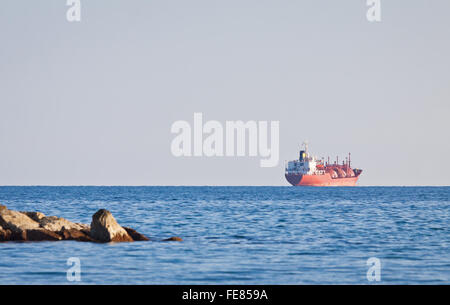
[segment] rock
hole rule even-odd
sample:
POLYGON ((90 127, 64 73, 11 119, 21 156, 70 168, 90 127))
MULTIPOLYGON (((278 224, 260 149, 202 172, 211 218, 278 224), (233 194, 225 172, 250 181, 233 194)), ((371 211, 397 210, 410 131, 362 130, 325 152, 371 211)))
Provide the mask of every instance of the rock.
POLYGON ((85 224, 73 223, 64 218, 53 216, 47 216, 40 212, 21 212, 29 217, 35 221, 39 223, 40 227, 50 231, 57 232, 61 231, 64 227, 67 229, 85 230, 89 230, 89 226, 85 224))
POLYGON ((45 216, 39 220, 39 223, 41 227, 50 231, 57 232, 61 231, 63 227, 67 229, 74 229, 78 230, 89 229, 89 226, 87 225, 80 224, 71 222, 63 218, 58 217, 54 216, 49 216, 45 217, 45 216))
POLYGON ((45 229, 34 229, 30 230, 26 230, 25 233, 24 240, 29 241, 57 241, 62 239, 62 237, 56 233, 45 229))
POLYGON ((11 231, 7 229, 2 229, 4 228, 0 227, 0 242, 6 241, 10 241, 12 236, 12 232, 11 231))
POLYGON ((26 236, 26 232, 25 230, 23 231, 15 231, 17 232, 11 231, 11 235, 10 240, 13 241, 26 241, 27 237, 26 236))
POLYGON ((127 231, 118 224, 112 214, 108 211, 104 209, 101 209, 94 214, 92 218, 90 233, 90 236, 94 239, 101 242, 130 242, 134 240, 128 235, 127 231))
POLYGON ((87 242, 95 242, 95 240, 89 236, 89 231, 80 230, 72 229, 67 229, 63 227, 60 233, 60 234, 64 240, 71 240, 87 242))
POLYGON ((0 213, 5 210, 7 210, 7 207, 3 205, 0 205, 0 213))
POLYGON ((3 209, 0 213, 0 226, 4 229, 8 229, 14 232, 19 233, 25 230, 31 230, 39 228, 39 223, 35 221, 26 215, 19 212, 6 209, 7 210, 3 209))
POLYGON ((171 237, 167 239, 162 240, 165 241, 183 241, 182 238, 178 237, 171 237))
POLYGON ((0 242, 3 241, 57 241, 63 239, 59 234, 40 228, 36 229, 31 229, 19 231, 13 231, 0 229, 0 242))
POLYGON ((43 213, 39 212, 20 212, 26 215, 32 219, 37 222, 40 222, 43 217, 44 219, 45 215, 43 213))
POLYGON ((144 235, 131 228, 125 227, 123 227, 130 237, 135 241, 149 241, 150 239, 144 235))

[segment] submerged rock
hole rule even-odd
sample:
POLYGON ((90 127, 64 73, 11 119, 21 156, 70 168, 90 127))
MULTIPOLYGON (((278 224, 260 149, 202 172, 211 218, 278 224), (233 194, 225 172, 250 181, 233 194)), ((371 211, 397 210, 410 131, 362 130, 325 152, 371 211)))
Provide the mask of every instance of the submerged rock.
POLYGON ((164 241, 183 241, 182 238, 178 237, 172 237, 168 238, 163 240, 164 241))
POLYGON ((133 241, 133 240, 126 230, 120 226, 112 215, 108 210, 102 209, 93 214, 90 232, 90 236, 94 239, 101 242, 129 242, 133 241))

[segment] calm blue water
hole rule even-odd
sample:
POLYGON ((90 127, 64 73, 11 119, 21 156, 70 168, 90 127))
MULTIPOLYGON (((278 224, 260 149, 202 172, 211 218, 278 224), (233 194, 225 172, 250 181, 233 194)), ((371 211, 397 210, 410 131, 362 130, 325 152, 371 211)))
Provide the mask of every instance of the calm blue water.
POLYGON ((79 257, 81 261, 81 283, 118 284, 368 284, 366 260, 372 256, 381 259, 381 284, 450 284, 450 187, 366 187, 344 188, 246 187, 0 187, 0 202, 15 210, 41 211, 47 215, 61 216, 73 221, 90 223, 91 215, 101 208, 109 209, 120 224, 130 226, 151 237, 158 238, 181 236, 185 242, 144 242, 109 244, 82 243, 73 241, 30 243, 0 243, 0 284, 72 284, 66 280, 67 262, 68 257, 79 257))

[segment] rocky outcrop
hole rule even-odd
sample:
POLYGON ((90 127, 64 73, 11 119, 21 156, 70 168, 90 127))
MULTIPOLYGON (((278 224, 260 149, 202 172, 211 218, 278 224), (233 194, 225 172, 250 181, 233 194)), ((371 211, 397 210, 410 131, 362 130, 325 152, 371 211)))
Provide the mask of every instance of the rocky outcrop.
POLYGON ((132 237, 128 234, 126 230, 120 226, 112 215, 108 210, 102 209, 95 213, 92 217, 92 219, 90 231, 90 235, 92 238, 101 242, 126 242, 133 241, 132 237))
POLYGON ((69 240, 87 242, 120 242, 149 241, 149 238, 133 229, 126 227, 121 227, 109 211, 102 209, 93 214, 91 226, 85 224, 75 223, 63 218, 52 216, 47 216, 39 212, 20 212, 7 209, 4 205, 0 205, 0 242, 15 241, 52 241, 69 240))
POLYGON ((40 227, 39 223, 35 221, 23 213, 6 209, 0 210, 0 225, 3 229, 7 229, 13 231, 11 232, 20 233, 26 230, 38 229, 40 227))

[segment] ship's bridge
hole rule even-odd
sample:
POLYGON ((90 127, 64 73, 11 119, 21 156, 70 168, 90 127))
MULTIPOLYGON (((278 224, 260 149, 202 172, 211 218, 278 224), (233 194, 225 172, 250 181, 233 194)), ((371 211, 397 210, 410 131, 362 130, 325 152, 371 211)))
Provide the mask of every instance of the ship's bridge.
POLYGON ((299 159, 287 162, 285 168, 286 174, 307 175, 323 174, 323 170, 318 170, 316 165, 322 164, 322 160, 318 160, 314 157, 309 155, 307 152, 302 150, 300 153, 299 159))

